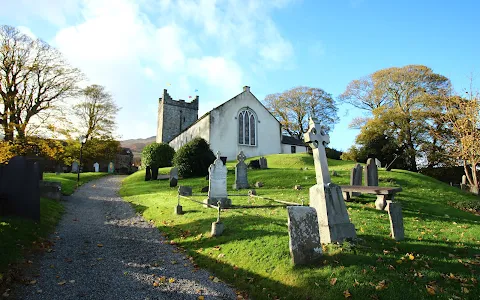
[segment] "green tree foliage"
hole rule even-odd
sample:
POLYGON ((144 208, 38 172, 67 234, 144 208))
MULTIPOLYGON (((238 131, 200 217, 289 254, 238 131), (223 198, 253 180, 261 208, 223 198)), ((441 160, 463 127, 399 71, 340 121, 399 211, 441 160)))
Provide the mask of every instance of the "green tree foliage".
MULTIPOLYGON (((108 162, 114 160, 116 156, 120 149, 120 142, 113 139, 100 139, 94 138, 87 141, 84 145, 82 152, 82 164, 85 166, 89 166, 89 168, 96 162, 108 162)), ((71 165, 73 161, 78 161, 80 156, 80 149, 81 145, 79 141, 75 139, 68 139, 65 146, 65 151, 63 155, 59 159, 67 165, 71 165)))
POLYGON ((167 143, 153 143, 144 147, 142 151, 142 156, 141 160, 142 162, 142 166, 146 167, 147 166, 159 168, 163 167, 167 167, 172 165, 172 161, 175 154, 175 150, 167 143))
MULTIPOLYGON (((403 168, 413 171, 417 171, 417 159, 421 157, 433 159, 432 152, 438 152, 438 148, 443 149, 438 140, 432 139, 432 133, 439 130, 443 130, 438 122, 438 117, 443 108, 438 105, 438 99, 450 93, 451 87, 449 79, 444 76, 434 73, 429 67, 418 65, 409 65, 400 68, 396 67, 380 70, 364 78, 352 81, 347 87, 346 91, 339 97, 340 101, 368 111, 373 115, 366 121, 356 142, 364 148, 375 143, 368 143, 367 140, 381 139, 381 136, 385 136, 389 139, 387 150, 392 152, 387 155, 392 155, 398 152, 403 160, 403 168)), ((367 147, 364 151, 371 152, 377 151, 367 147)))
POLYGON ((215 156, 210 148, 208 143, 202 138, 196 138, 191 141, 180 148, 175 154, 173 161, 174 166, 178 167, 179 175, 185 178, 197 176, 204 176, 208 174, 208 168, 211 163, 215 160, 215 156))
POLYGON ((87 139, 94 138, 103 138, 103 139, 111 137, 115 128, 115 119, 116 115, 120 109, 115 103, 110 93, 105 90, 105 87, 98 85, 90 85, 81 91, 82 100, 73 107, 73 113, 80 119, 80 126, 79 130, 85 135, 87 139))
POLYGON ((264 102, 268 110, 280 121, 283 130, 291 136, 302 139, 303 135, 308 129, 308 123, 309 117, 315 118, 320 121, 324 130, 328 132, 338 120, 337 113, 338 109, 331 95, 319 88, 303 87, 296 87, 281 93, 271 94, 266 96, 264 102))

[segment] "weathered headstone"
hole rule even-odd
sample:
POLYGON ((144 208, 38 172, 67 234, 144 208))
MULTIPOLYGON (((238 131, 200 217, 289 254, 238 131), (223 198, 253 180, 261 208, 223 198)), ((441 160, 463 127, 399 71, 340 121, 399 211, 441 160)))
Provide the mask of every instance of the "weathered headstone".
POLYGON ((217 157, 213 163, 209 167, 209 183, 208 198, 205 202, 212 205, 217 205, 217 202, 220 202, 221 207, 227 207, 231 206, 231 201, 228 197, 227 190, 227 169, 220 158, 220 152, 217 152, 217 157))
POLYGON ((172 167, 170 171, 170 179, 169 177, 170 183, 170 187, 174 187, 177 186, 178 180, 178 168, 176 167, 172 167))
POLYGON ((178 194, 184 196, 191 196, 192 194, 192 187, 188 186, 179 186, 178 190, 178 194))
POLYGON ((111 161, 108 165, 108 172, 109 174, 113 174, 115 170, 114 163, 112 162, 111 161))
POLYGON ((400 203, 394 202, 389 202, 391 201, 387 202, 387 210, 389 215, 391 232, 393 238, 398 241, 399 240, 403 240, 404 238, 404 230, 403 217, 400 203))
POLYGON ((319 225, 315 208, 311 207, 287 206, 288 218, 289 246, 292 261, 294 265, 309 264, 318 260, 322 255, 322 250, 320 242, 319 225))
POLYGON ((99 163, 97 162, 95 163, 94 163, 93 167, 94 165, 94 168, 95 172, 99 172, 99 163))
MULTIPOLYGON (((362 178, 363 168, 360 164, 356 164, 354 168, 352 168, 350 179, 350 185, 355 186, 361 186, 362 184, 362 178)), ((352 195, 353 196, 358 196, 361 194, 357 192, 353 192, 352 195)))
POLYGON ((79 171, 79 166, 78 162, 74 161, 72 164, 72 167, 71 172, 74 173, 78 173, 79 171))
POLYGON ((316 175, 317 184, 310 188, 310 206, 316 209, 318 218, 320 237, 321 242, 326 244, 336 242, 340 242, 348 238, 356 238, 355 227, 350 221, 343 197, 341 189, 338 185, 331 183, 325 148, 329 141, 329 135, 325 133, 310 117, 308 132, 304 136, 304 140, 312 149, 316 175))
POLYGON ((150 181, 152 178, 151 170, 150 166, 146 166, 145 172, 146 170, 145 177, 145 181, 150 181))
POLYGON ((247 172, 247 168, 248 168, 245 162, 246 157, 243 152, 244 151, 240 151, 240 152, 237 156, 237 160, 238 162, 235 167, 235 182, 233 185, 233 189, 246 189, 250 187, 248 183, 247 172))
POLYGON ((262 156, 262 158, 261 156, 259 160, 260 168, 261 169, 267 169, 268 167, 267 159, 266 158, 262 156))
POLYGON ((219 200, 217 203, 217 208, 218 212, 217 221, 212 223, 211 235, 214 236, 220 236, 223 232, 225 227, 224 226, 223 222, 221 222, 220 217, 221 207, 221 203, 219 200))
POLYGON ((375 163, 377 167, 378 168, 376 169, 381 168, 381 163, 379 159, 375 158, 375 163))
POLYGON ((368 186, 378 186, 378 169, 374 159, 370 158, 367 161, 364 172, 365 172, 365 185, 368 186))
POLYGON ((463 174, 461 183, 465 185, 467 184, 467 178, 465 174, 464 176, 463 174))
POLYGON ((56 200, 61 200, 62 196, 61 189, 61 184, 60 182, 56 182, 44 181, 42 180, 39 182, 40 196, 43 197, 56 200))

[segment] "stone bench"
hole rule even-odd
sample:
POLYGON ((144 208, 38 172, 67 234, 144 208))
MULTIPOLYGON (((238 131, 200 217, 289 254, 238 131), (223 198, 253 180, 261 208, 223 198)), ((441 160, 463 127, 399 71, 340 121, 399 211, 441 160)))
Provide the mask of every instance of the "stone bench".
POLYGON ((345 201, 350 201, 351 193, 357 192, 364 194, 372 194, 377 195, 377 199, 375 202, 376 209, 380 210, 384 210, 387 205, 387 201, 392 202, 394 199, 394 195, 398 192, 402 191, 402 187, 390 187, 368 186, 354 186, 340 185, 343 195, 345 201))

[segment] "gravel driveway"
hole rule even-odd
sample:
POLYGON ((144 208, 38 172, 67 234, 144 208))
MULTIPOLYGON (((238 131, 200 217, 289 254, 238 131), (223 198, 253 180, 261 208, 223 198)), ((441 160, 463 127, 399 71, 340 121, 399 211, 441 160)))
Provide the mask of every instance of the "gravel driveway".
POLYGON ((35 258, 33 266, 27 272, 31 284, 18 286, 14 288, 9 298, 24 299, 178 299, 197 299, 202 295, 206 299, 236 299, 235 291, 224 283, 212 280, 209 273, 203 270, 194 271, 193 263, 176 247, 163 243, 165 239, 158 230, 136 213, 132 207, 117 195, 123 176, 109 176, 88 183, 82 186, 71 196, 66 198, 65 206, 66 211, 55 232, 49 239, 55 243, 51 251, 35 258))

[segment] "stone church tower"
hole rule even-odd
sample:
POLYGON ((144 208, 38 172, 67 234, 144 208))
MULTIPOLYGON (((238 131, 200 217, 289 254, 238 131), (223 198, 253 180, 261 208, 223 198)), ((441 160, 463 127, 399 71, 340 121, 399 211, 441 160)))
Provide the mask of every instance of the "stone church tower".
POLYGON ((159 143, 169 143, 174 138, 195 122, 198 118, 198 108, 199 98, 197 95, 194 100, 189 103, 184 100, 173 100, 168 93, 166 88, 164 89, 162 98, 159 99, 157 131, 156 142, 159 143))

